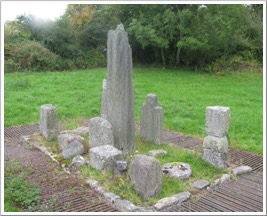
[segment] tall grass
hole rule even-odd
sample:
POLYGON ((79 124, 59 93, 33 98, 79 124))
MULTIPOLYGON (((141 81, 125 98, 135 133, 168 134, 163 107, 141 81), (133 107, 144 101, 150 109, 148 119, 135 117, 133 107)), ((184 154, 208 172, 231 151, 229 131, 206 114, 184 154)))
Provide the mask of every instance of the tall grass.
MULTIPOLYGON (((262 153, 263 146, 263 76, 259 73, 234 73, 223 76, 199 73, 189 71, 165 70, 154 68, 135 68, 133 73, 135 101, 135 115, 136 121, 140 121, 140 108, 145 101, 147 93, 154 93, 158 95, 159 103, 164 108, 164 127, 172 130, 181 132, 188 135, 192 135, 201 137, 205 137, 205 107, 217 105, 230 107, 231 111, 231 117, 229 133, 230 146, 249 151, 258 153, 262 153)), ((56 106, 59 120, 64 120, 82 118, 89 118, 100 115, 101 104, 102 81, 106 76, 106 69, 96 69, 88 71, 65 72, 21 73, 5 74, 4 101, 4 118, 5 126, 39 123, 39 109, 42 104, 50 103, 56 106)))

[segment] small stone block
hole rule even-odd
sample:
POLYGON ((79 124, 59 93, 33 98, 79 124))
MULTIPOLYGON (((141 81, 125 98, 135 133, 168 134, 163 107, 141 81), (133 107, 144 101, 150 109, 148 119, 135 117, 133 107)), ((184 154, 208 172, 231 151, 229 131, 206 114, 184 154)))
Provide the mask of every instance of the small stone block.
POLYGON ((160 199, 154 206, 157 210, 161 210, 170 206, 174 204, 175 204, 176 200, 174 197, 165 197, 167 198, 160 199))
POLYGON ((62 154, 64 159, 68 159, 84 153, 84 147, 85 141, 83 137, 77 135, 71 134, 62 134, 58 136, 58 147, 61 152, 62 150, 62 154))
POLYGON ((149 156, 156 157, 163 156, 167 155, 167 152, 161 149, 157 149, 159 150, 150 150, 148 153, 149 156))
POLYGON ((235 168, 232 170, 234 175, 239 175, 247 173, 252 172, 252 168, 248 166, 240 166, 236 168, 235 168))
POLYGON ((198 181, 194 181, 192 185, 192 187, 197 188, 195 189, 201 190, 207 187, 207 185, 208 187, 210 183, 208 181, 204 180, 196 180, 198 181))
POLYGON ((122 152, 110 145, 102 145, 104 146, 100 146, 92 148, 89 150, 90 154, 90 165, 97 170, 110 171, 112 172, 116 166, 116 161, 120 160, 122 155, 122 152))
POLYGON ((223 184, 227 183, 231 181, 231 178, 229 174, 223 174, 223 175, 220 180, 220 183, 223 184))
POLYGON ((116 161, 116 169, 121 172, 126 171, 128 166, 127 167, 127 162, 125 161, 116 161))

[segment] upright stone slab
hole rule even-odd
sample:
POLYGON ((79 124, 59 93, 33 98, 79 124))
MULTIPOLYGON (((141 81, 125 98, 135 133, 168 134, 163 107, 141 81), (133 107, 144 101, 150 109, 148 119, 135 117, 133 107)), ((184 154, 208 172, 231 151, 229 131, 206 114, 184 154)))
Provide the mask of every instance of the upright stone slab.
POLYGON ((142 105, 141 114, 141 118, 140 131, 141 139, 144 141, 153 141, 157 144, 161 144, 163 140, 163 111, 162 107, 158 106, 158 100, 157 95, 153 94, 148 94, 146 99, 146 103, 142 105))
POLYGON ((107 118, 107 81, 108 80, 104 79, 102 85, 102 96, 101 111, 101 117, 105 119, 107 118))
POLYGON ((230 119, 230 109, 227 107, 215 106, 211 107, 211 106, 206 108, 206 136, 203 142, 203 160, 207 161, 215 166, 220 168, 224 168, 227 166, 228 152, 228 140, 226 136, 228 131, 230 119))
POLYGON ((123 24, 117 26, 116 30, 111 30, 108 32, 107 51, 107 119, 113 127, 114 142, 114 146, 120 150, 125 154, 129 154, 134 153, 136 148, 135 139, 134 111, 134 94, 132 80, 132 51, 128 41, 128 34, 124 30, 123 24))
POLYGON ((45 104, 47 105, 42 105, 40 108, 40 132, 45 139, 49 141, 57 138, 58 132, 57 118, 56 109, 52 104, 45 104))
POLYGON ((114 138, 111 124, 106 120, 100 117, 96 117, 89 120, 89 138, 90 148, 91 148, 104 145, 114 145, 114 138))
POLYGON ((229 107, 215 106, 209 106, 207 107, 206 108, 206 134, 210 136, 219 137, 225 137, 228 131, 230 119, 230 109, 229 107))
POLYGON ((146 200, 159 194, 161 190, 162 184, 162 173, 159 161, 153 157, 148 156, 144 155, 135 155, 131 163, 130 168, 130 177, 136 191, 141 195, 144 200, 146 200))

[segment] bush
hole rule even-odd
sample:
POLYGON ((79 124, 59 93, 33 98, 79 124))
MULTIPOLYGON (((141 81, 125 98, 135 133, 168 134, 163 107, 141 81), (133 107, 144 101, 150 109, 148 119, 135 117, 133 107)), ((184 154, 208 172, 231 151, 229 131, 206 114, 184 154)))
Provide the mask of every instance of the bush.
POLYGON ((214 73, 218 74, 225 73, 237 72, 246 71, 255 71, 262 72, 262 66, 255 60, 249 59, 251 58, 247 59, 241 56, 233 56, 231 57, 223 57, 210 64, 205 67, 205 71, 210 73, 214 73))
POLYGON ((24 71, 36 71, 55 70, 59 69, 58 62, 60 61, 60 57, 55 54, 51 52, 41 44, 39 42, 31 41, 23 41, 15 44, 5 44, 5 72, 24 71))

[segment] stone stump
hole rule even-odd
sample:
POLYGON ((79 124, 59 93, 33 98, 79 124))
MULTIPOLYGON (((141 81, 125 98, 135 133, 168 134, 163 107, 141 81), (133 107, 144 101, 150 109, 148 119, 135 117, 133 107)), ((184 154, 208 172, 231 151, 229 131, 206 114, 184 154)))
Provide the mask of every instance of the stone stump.
POLYGON ((107 118, 107 81, 108 80, 104 79, 102 85, 102 95, 101 110, 101 117, 105 119, 107 118))
POLYGON ((230 107, 214 106, 210 106, 206 108, 206 136, 203 142, 203 160, 207 161, 215 166, 220 168, 224 168, 227 166, 228 152, 228 140, 226 136, 228 131, 230 119, 230 107))
POLYGON ((85 147, 84 149, 85 144, 85 141, 83 137, 77 135, 71 134, 60 134, 58 137, 58 148, 62 153, 62 155, 64 159, 68 159, 84 153, 85 147))
POLYGON ((51 104, 45 104, 47 105, 42 105, 40 108, 40 132, 43 137, 48 141, 53 140, 51 139, 56 139, 58 135, 58 130, 57 119, 56 108, 51 104))
POLYGON ((144 155, 135 155, 131 163, 130 168, 130 177, 136 191, 141 195, 144 200, 146 200, 152 197, 156 196, 160 193, 162 185, 162 173, 159 161, 153 157, 148 156, 144 155))
POLYGON ((111 124, 106 120, 103 118, 99 117, 95 117, 95 118, 90 119, 89 124, 90 125, 89 130, 89 138, 90 146, 91 148, 103 145, 114 145, 114 138, 111 124))
POLYGON ((107 49, 107 119, 110 123, 112 125, 114 138, 114 146, 120 150, 126 155, 134 153, 136 148, 135 137, 134 112, 134 94, 132 80, 132 51, 128 41, 128 34, 124 30, 123 24, 117 26, 116 30, 111 30, 108 32, 107 49))
POLYGON ((120 151, 116 148, 110 145, 102 145, 104 146, 100 146, 92 148, 89 150, 90 156, 90 164, 94 169, 101 170, 108 172, 112 172, 116 168, 117 164, 116 162, 121 160, 122 152, 120 151))
POLYGON ((141 114, 140 133, 142 141, 152 141, 156 143, 157 144, 161 144, 163 140, 163 111, 162 107, 158 106, 158 100, 157 95, 153 94, 148 94, 146 99, 146 103, 142 105, 141 114))

